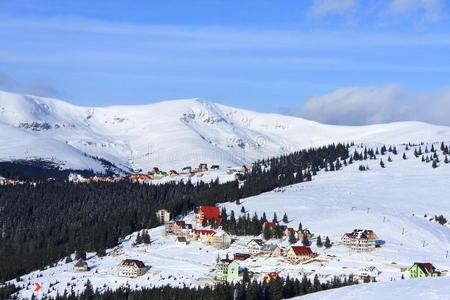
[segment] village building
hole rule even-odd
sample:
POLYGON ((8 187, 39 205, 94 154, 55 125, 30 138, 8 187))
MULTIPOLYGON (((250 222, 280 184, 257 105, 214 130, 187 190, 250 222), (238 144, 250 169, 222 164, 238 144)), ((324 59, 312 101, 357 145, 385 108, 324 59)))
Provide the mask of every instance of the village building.
POLYGON ((190 224, 186 224, 185 221, 171 221, 165 224, 165 232, 166 234, 183 235, 189 235, 192 231, 192 225, 190 224))
POLYGON ((224 232, 216 232, 212 237, 210 244, 214 247, 218 249, 226 249, 230 247, 231 243, 231 237, 228 233, 224 232))
POLYGON ((81 175, 76 173, 70 173, 68 177, 68 181, 74 183, 81 183, 85 182, 85 178, 81 175))
POLYGON ((410 267, 408 271, 411 278, 432 277, 436 277, 440 276, 440 272, 430 263, 419 263, 415 262, 411 268, 410 267))
POLYGON ((279 273, 277 272, 270 272, 265 275, 263 280, 265 283, 269 283, 270 281, 275 280, 279 278, 279 273))
POLYGON ((288 227, 286 227, 283 231, 283 235, 286 236, 290 236, 291 232, 292 232, 296 233, 295 232, 294 228, 288 227))
POLYGON ((274 257, 278 257, 282 255, 282 250, 278 245, 274 244, 264 244, 261 250, 260 249, 260 254, 274 257))
POLYGON ((272 229, 272 231, 276 229, 278 227, 278 223, 276 222, 264 222, 262 226, 262 230, 264 231, 265 227, 268 226, 271 231, 272 229))
POLYGON ((179 175, 177 171, 175 170, 170 170, 169 172, 169 176, 175 176, 179 175))
POLYGON ((192 167, 188 166, 187 166, 183 168, 182 171, 184 173, 190 173, 192 171, 192 167))
POLYGON ((374 266, 368 266, 370 267, 365 267, 360 269, 358 274, 358 278, 361 280, 366 281, 371 281, 375 280, 380 273, 380 271, 374 266))
POLYGON ((130 181, 134 183, 148 183, 152 180, 152 176, 147 174, 130 174, 128 177, 129 181, 130 181))
POLYGON ((211 170, 219 170, 220 168, 220 166, 218 165, 212 165, 211 168, 211 170))
POLYGON ((295 264, 308 260, 317 256, 311 249, 310 247, 302 246, 292 246, 287 252, 287 259, 290 263, 295 264))
POLYGON ((176 244, 177 247, 182 248, 186 246, 187 245, 187 241, 185 237, 177 237, 176 244))
POLYGON ((212 238, 216 233, 215 231, 211 230, 193 230, 191 236, 193 240, 198 240, 203 243, 209 244, 212 239, 212 238))
POLYGON ((146 266, 145 265, 142 261, 131 259, 126 259, 122 261, 121 261, 118 266, 118 275, 120 276, 133 278, 134 277, 138 277, 145 274, 147 270, 146 266))
POLYGON ((262 250, 264 245, 265 245, 264 241, 260 239, 253 239, 248 243, 247 244, 247 250, 249 254, 254 255, 258 255, 261 251, 262 250))
POLYGON ((231 282, 237 278, 239 277, 239 265, 236 261, 227 259, 222 259, 217 263, 216 268, 216 280, 221 281, 231 282))
POLYGON ((199 224, 203 224, 204 220, 208 223, 216 222, 214 223, 220 223, 220 212, 219 207, 215 206, 200 206, 196 217, 199 224))
POLYGON ((376 240, 378 237, 375 232, 371 230, 355 229, 353 232, 344 234, 341 239, 342 243, 353 251, 358 252, 368 252, 374 250, 376 246, 376 240))
POLYGON ((301 230, 297 231, 297 237, 299 241, 303 240, 303 236, 307 235, 306 236, 306 237, 309 241, 312 237, 312 235, 310 231, 306 229, 305 230, 301 230))
POLYGON ((249 256, 251 255, 244 253, 235 253, 234 256, 234 260, 238 260, 243 261, 251 257, 249 256))
POLYGON ((74 270, 77 272, 85 272, 89 270, 87 262, 82 259, 80 259, 75 263, 74 268, 74 270))
POLYGON ((170 219, 170 212, 168 210, 164 209, 161 209, 156 212, 156 216, 159 223, 160 224, 164 224, 169 223, 170 219))
POLYGON ((198 169, 198 171, 202 172, 207 171, 208 171, 208 168, 206 163, 200 163, 198 169))
POLYGON ((251 171, 253 167, 253 165, 251 164, 245 164, 247 165, 243 165, 241 169, 242 172, 246 173, 251 171))
POLYGON ((154 173, 153 176, 154 179, 160 179, 167 176, 167 173, 163 171, 158 171, 154 173))

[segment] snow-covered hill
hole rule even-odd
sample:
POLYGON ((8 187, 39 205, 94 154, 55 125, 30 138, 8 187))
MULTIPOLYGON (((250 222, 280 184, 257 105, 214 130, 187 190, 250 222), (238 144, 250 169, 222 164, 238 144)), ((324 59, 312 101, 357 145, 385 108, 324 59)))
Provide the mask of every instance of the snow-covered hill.
POLYGON ((0 145, 0 160, 40 158, 56 161, 64 168, 103 170, 101 164, 88 156, 101 157, 124 169, 130 168, 148 170, 155 166, 165 169, 178 169, 188 165, 196 166, 201 162, 224 165, 237 165, 265 157, 277 155, 310 146, 317 146, 333 142, 348 141, 394 143, 450 140, 450 128, 417 122, 405 122, 358 127, 325 125, 303 119, 274 114, 264 114, 234 108, 212 103, 197 99, 169 101, 139 106, 80 107, 58 100, 32 96, 0 92, 0 139, 5 142, 0 145))
MULTIPOLYGON (((312 249, 319 254, 318 260, 307 264, 291 265, 281 257, 256 257, 238 263, 255 273, 255 279, 261 280, 267 272, 277 271, 283 277, 320 276, 321 280, 331 279, 335 275, 358 275, 360 269, 374 265, 380 272, 376 280, 384 283, 380 285, 369 284, 348 288, 356 294, 335 290, 342 299, 367 299, 353 295, 365 293, 373 298, 379 286, 381 299, 393 299, 382 297, 391 290, 397 294, 408 286, 413 286, 427 295, 439 295, 434 299, 448 299, 440 297, 449 290, 433 282, 448 283, 448 277, 434 281, 408 278, 407 268, 415 262, 430 262, 442 271, 450 269, 450 228, 433 221, 428 218, 442 213, 446 218, 450 216, 449 187, 450 164, 445 164, 441 150, 436 151, 441 163, 435 168, 413 155, 415 147, 397 146, 398 155, 388 152, 384 155, 378 155, 377 159, 351 164, 339 171, 327 172, 322 171, 310 181, 290 186, 241 200, 239 206, 235 202, 220 204, 230 213, 232 209, 238 217, 241 213, 242 208, 252 216, 256 211, 260 217, 264 211, 269 219, 275 211, 280 219, 286 211, 289 218, 288 226, 297 228, 300 222, 316 236, 329 236, 334 245, 330 249, 318 248, 313 240, 312 249), (369 253, 353 253, 340 243, 341 235, 356 228, 373 229, 385 244, 369 253), (369 165, 369 171, 358 171, 359 164, 369 165), (379 165, 380 157, 385 163, 385 169, 379 165), (389 155, 393 162, 388 162, 389 155), (407 159, 402 158, 404 152, 407 159)), ((89 253, 87 263, 92 267, 90 271, 79 273, 73 271, 74 262, 66 263, 62 260, 55 266, 22 276, 20 282, 10 281, 23 288, 17 296, 28 299, 33 293, 34 283, 39 282, 44 289, 34 295, 40 298, 46 293, 53 296, 70 290, 81 291, 88 279, 95 288, 102 290, 105 285, 112 289, 127 285, 134 289, 169 284, 173 286, 190 285, 209 285, 214 283, 214 268, 217 255, 222 255, 247 252, 246 243, 254 237, 237 237, 230 249, 220 250, 193 241, 184 248, 176 248, 174 236, 164 236, 162 226, 149 230, 153 244, 133 246, 137 232, 127 237, 115 250, 110 249, 107 256, 98 257, 93 253, 89 253), (117 277, 117 264, 124 258, 133 258, 141 260, 150 268, 146 275, 133 279, 117 277)), ((283 240, 270 240, 287 249, 290 245, 285 237, 283 240)), ((315 299, 332 299, 335 291, 330 291, 315 299)), ((193 214, 184 218, 189 223, 193 223, 193 214)), ((431 145, 422 145, 422 150, 431 149, 431 145)), ((434 144, 434 148, 439 149, 439 144, 434 144)))
POLYGON ((331 299, 350 300, 364 299, 367 300, 397 300, 401 299, 416 300, 428 299, 443 300, 450 300, 450 277, 445 277, 443 278, 425 278, 417 280, 405 280, 389 282, 365 284, 324 291, 308 295, 292 298, 292 300, 327 300, 331 299))

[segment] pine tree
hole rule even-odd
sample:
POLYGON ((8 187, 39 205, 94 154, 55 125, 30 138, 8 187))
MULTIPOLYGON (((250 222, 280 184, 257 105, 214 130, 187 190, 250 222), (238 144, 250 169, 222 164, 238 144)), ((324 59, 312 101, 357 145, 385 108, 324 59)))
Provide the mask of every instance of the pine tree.
POLYGON ((150 235, 149 235, 147 230, 145 230, 142 236, 142 242, 145 244, 150 244, 151 242, 151 240, 150 235))
POLYGON ((437 161, 435 160, 433 160, 432 166, 433 168, 437 168, 438 166, 437 161))
POLYGON ((319 247, 319 248, 323 246, 323 245, 320 235, 319 235, 316 242, 317 247, 319 247))
POLYGON ((302 227, 302 224, 300 221, 298 228, 298 229, 301 233, 303 229, 302 227))
POLYGON ((390 156, 388 156, 388 162, 392 162, 392 160, 390 156))
POLYGON ((385 168, 385 165, 382 159, 380 159, 380 166, 383 168, 385 168))
POLYGON ((79 250, 81 251, 76 251, 76 255, 75 259, 77 260, 81 259, 86 260, 86 251, 84 250, 79 250))
POLYGON ((329 249, 330 247, 331 249, 332 245, 329 239, 329 237, 326 237, 325 243, 324 244, 325 248, 329 249))
POLYGON ((274 214, 272 222, 278 223, 276 212, 274 212, 274 214))
POLYGON ((243 205, 241 208, 241 213, 245 213, 245 208, 243 205))
POLYGON ((268 240, 272 238, 272 233, 270 227, 266 225, 265 227, 264 225, 263 236, 265 240, 268 240))
POLYGON ((290 231, 289 236, 289 243, 291 244, 295 244, 297 241, 297 237, 296 239, 295 233, 294 231, 290 231))
POLYGON ((406 154, 407 153, 403 153, 403 159, 406 160, 407 159, 406 154))
POLYGON ((71 263, 72 261, 72 259, 70 255, 66 257, 65 261, 66 265, 67 263, 71 263))
POLYGON ((282 219, 284 223, 288 223, 288 217, 286 213, 284 213, 283 219, 282 219))
POLYGON ((304 230, 302 238, 302 242, 303 246, 309 246, 310 244, 309 240, 308 239, 307 234, 304 230))

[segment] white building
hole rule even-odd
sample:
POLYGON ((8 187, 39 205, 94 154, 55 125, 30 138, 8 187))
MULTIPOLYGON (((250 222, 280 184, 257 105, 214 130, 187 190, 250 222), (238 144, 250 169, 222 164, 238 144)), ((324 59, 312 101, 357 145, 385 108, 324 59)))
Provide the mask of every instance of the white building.
POLYGON ((177 237, 176 244, 177 247, 182 248, 186 246, 187 245, 187 241, 185 237, 177 237))
POLYGON ((156 216, 159 223, 160 224, 165 224, 169 222, 170 220, 170 212, 168 210, 164 209, 161 209, 156 212, 156 216))
POLYGON ((365 267, 360 269, 358 275, 359 279, 363 280, 367 279, 371 280, 376 279, 380 272, 375 266, 368 266, 370 267, 365 267))
POLYGON ((231 243, 231 237, 228 233, 221 231, 220 232, 216 232, 212 237, 211 242, 211 246, 212 246, 218 249, 226 249, 230 247, 231 243))
POLYGON ((146 273, 147 269, 145 265, 142 261, 131 259, 126 259, 122 261, 121 261, 118 266, 118 274, 119 276, 128 277, 138 277, 146 273))
POLYGON ((260 253, 263 248, 265 244, 263 240, 259 239, 252 239, 247 245, 247 249, 249 254, 254 255, 256 255, 260 253))
POLYGON ((341 239, 342 243, 353 251, 358 252, 368 252, 374 250, 376 245, 376 240, 378 237, 375 232, 371 230, 355 229, 353 232, 344 234, 341 239))

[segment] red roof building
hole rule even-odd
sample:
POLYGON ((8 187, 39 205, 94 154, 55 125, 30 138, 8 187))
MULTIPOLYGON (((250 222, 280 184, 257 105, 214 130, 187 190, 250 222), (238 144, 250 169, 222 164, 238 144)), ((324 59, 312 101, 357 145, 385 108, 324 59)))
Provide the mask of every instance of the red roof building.
POLYGON ((213 206, 200 206, 198 213, 198 221, 201 225, 202 224, 204 219, 206 219, 208 221, 215 220, 213 221, 219 222, 220 216, 220 212, 219 207, 213 206))

